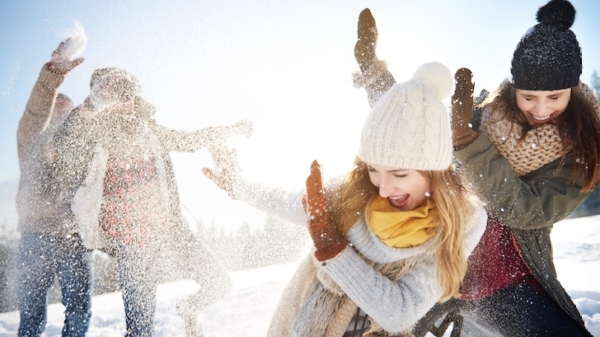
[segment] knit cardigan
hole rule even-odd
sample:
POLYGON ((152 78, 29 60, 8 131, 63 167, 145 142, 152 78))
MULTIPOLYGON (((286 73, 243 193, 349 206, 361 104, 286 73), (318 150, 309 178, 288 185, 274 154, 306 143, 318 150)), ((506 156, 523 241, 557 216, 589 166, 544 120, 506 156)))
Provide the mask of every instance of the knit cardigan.
MULTIPOLYGON (((82 114, 80 108, 76 108, 53 137, 51 149, 45 154, 48 165, 53 165, 52 176, 48 179, 61 193, 53 202, 56 211, 61 212, 76 226, 75 231, 80 232, 88 248, 105 248, 107 243, 106 238, 99 229, 99 217, 108 149, 107 145, 114 137, 113 131, 118 125, 110 120, 102 122, 98 118, 86 119, 82 114)), ((187 227, 181 211, 178 191, 170 155, 170 151, 192 152, 204 147, 206 141, 202 131, 173 130, 157 124, 150 114, 144 114, 143 123, 147 130, 146 134, 148 145, 152 147, 157 162, 162 189, 158 191, 168 203, 170 222, 178 227, 187 227)))
MULTIPOLYGON (((317 281, 323 282, 323 275, 334 282, 357 306, 366 312, 375 325, 381 327, 387 335, 408 331, 440 298, 443 292, 437 281, 437 262, 435 252, 431 249, 438 237, 437 235, 420 246, 408 248, 392 248, 384 244, 369 228, 363 218, 354 225, 346 235, 350 245, 334 258, 317 265, 313 264, 311 256, 304 260, 282 296, 279 306, 273 317, 269 331, 269 336, 291 336, 292 324, 323 324, 329 327, 338 324, 333 317, 320 317, 322 322, 295 322, 304 305, 311 289, 317 281), (409 260, 418 261, 394 283, 379 271, 380 267, 387 264, 409 260), (360 255, 375 263, 368 264, 360 255)), ((276 215, 299 225, 306 226, 306 216, 301 205, 303 190, 294 193, 283 189, 272 189, 255 183, 241 182, 233 188, 236 196, 255 208, 276 215)), ((470 254, 478 242, 485 228, 487 216, 480 202, 473 198, 471 202, 471 215, 466 226, 466 234, 464 238, 466 257, 470 254)))

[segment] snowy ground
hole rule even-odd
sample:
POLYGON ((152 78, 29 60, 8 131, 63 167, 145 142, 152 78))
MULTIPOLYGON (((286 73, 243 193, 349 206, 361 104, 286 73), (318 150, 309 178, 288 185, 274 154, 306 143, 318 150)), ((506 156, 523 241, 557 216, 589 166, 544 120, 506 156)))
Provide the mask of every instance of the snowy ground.
MULTIPOLYGON (((222 301, 213 305, 199 316, 207 336, 234 337, 244 336, 255 337, 265 336, 270 317, 283 288, 295 269, 295 264, 288 264, 231 273, 233 292, 222 301)), ((589 329, 594 336, 600 337, 600 216, 586 218, 570 219, 556 225, 553 234, 555 261, 561 281, 577 305, 589 329)), ((195 291, 198 285, 188 280, 159 285, 156 321, 156 336, 184 336, 183 323, 175 313, 175 303, 195 291)), ((92 321, 87 337, 96 337, 123 336, 125 328, 123 307, 120 293, 113 293, 94 297, 92 321)), ((61 304, 54 304, 49 307, 49 314, 45 337, 59 336, 62 328, 63 308, 61 304)), ((18 312, 0 314, 0 337, 15 336, 18 325, 18 312)))

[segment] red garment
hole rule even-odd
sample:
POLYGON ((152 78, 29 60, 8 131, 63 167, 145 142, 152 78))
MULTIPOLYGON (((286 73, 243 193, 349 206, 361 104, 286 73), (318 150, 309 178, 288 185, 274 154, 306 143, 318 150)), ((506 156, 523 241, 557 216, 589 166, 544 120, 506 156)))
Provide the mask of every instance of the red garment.
POLYGON ((505 287, 528 283, 537 283, 533 274, 520 255, 519 250, 513 235, 509 228, 501 224, 495 219, 488 217, 486 229, 481 239, 468 260, 468 269, 460 289, 462 295, 462 299, 469 300, 477 300, 490 295, 505 287))
POLYGON ((135 244, 139 246, 144 246, 154 237, 157 227, 165 223, 166 211, 161 198, 155 196, 160 195, 160 183, 157 170, 155 157, 146 155, 141 151, 134 151, 129 155, 111 153, 108 158, 106 173, 104 179, 104 186, 101 223, 104 231, 109 235, 129 245, 135 244))

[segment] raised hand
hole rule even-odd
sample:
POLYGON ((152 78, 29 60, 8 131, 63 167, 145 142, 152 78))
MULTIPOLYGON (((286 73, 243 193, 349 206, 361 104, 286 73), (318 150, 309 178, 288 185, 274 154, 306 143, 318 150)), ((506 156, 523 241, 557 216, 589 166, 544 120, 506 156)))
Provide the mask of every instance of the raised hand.
POLYGON ((237 158, 237 154, 235 149, 229 150, 224 144, 215 143, 208 148, 213 160, 215 166, 214 170, 205 167, 201 169, 203 173, 220 188, 226 192, 232 199, 237 199, 234 193, 234 186, 239 180, 241 170, 237 158))
POLYGON ((359 18, 357 30, 357 41, 355 45, 354 53, 362 73, 366 72, 376 58, 375 52, 378 33, 375 20, 368 8, 366 8, 359 14, 359 18))
POLYGON ((465 147, 474 141, 478 137, 478 133, 472 129, 470 124, 473 117, 473 100, 474 84, 472 80, 472 72, 467 68, 460 68, 455 74, 455 91, 452 97, 452 116, 451 120, 452 128, 453 144, 455 149, 459 150, 465 147))
POLYGON ((377 43, 378 33, 374 17, 369 9, 365 8, 359 15, 357 30, 357 40, 354 50, 354 54, 360 69, 360 73, 353 73, 353 81, 356 88, 365 88, 368 97, 371 108, 377 101, 389 88, 395 84, 395 80, 390 72, 388 71, 386 62, 378 59, 375 52, 377 43))
POLYGON ((84 62, 85 58, 79 58, 71 60, 69 56, 66 52, 67 46, 69 43, 70 38, 60 43, 58 47, 54 50, 51 57, 51 61, 47 63, 47 67, 50 72, 63 75, 68 73, 77 66, 84 62))
POLYGON ((316 249, 315 256, 319 261, 324 261, 333 258, 343 250, 348 244, 347 240, 338 233, 336 228, 330 220, 329 208, 326 195, 323 186, 323 181, 320 166, 316 160, 311 165, 311 173, 306 181, 306 195, 303 201, 308 220, 308 229, 316 249))

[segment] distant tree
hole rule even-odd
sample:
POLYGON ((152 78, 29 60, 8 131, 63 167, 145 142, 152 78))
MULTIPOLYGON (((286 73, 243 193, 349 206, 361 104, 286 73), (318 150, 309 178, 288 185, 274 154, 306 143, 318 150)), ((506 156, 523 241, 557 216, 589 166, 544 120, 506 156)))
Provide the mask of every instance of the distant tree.
MULTIPOLYGON (((267 214, 263 228, 258 230, 251 227, 247 221, 242 222, 238 230, 233 233, 227 229, 233 227, 234 224, 224 224, 211 221, 211 225, 202 236, 204 240, 221 261, 224 268, 230 271, 264 267, 270 265, 293 262, 299 258, 303 252, 307 251, 310 240, 306 228, 290 223, 270 214, 267 214)), ((198 235, 201 235, 199 230, 198 235)))
MULTIPOLYGON (((590 216, 600 214, 600 185, 592 191, 585 201, 570 217, 573 218, 579 217, 590 216)), ((600 102, 600 78, 595 70, 591 76, 591 80, 590 84, 591 88, 595 90, 596 97, 600 102)))
POLYGON ((233 246, 230 252, 230 258, 236 262, 234 265, 236 270, 245 269, 247 268, 247 265, 251 265, 252 258, 249 254, 249 247, 253 245, 253 238, 250 226, 247 222, 243 222, 241 226, 235 234, 231 239, 233 246))
POLYGON ((6 234, 5 231, 6 225, 3 221, 1 224, 0 222, 0 245, 6 245, 7 239, 8 239, 6 234))
POLYGON ((600 101, 600 78, 597 73, 598 72, 594 71, 591 78, 591 87, 595 90, 597 99, 600 101))
POLYGON ((239 230, 237 231, 236 236, 242 241, 248 241, 251 239, 252 233, 250 226, 248 222, 244 221, 241 226, 239 230))
POLYGON ((16 250, 6 245, 0 245, 0 312, 4 312, 16 310, 16 293, 15 288, 16 280, 15 276, 14 263, 16 255, 16 250))
POLYGON ((265 255, 268 257, 269 264, 278 264, 291 262, 299 257, 302 252, 307 248, 308 233, 306 229, 302 227, 284 220, 275 216, 267 215, 264 228, 265 232, 264 243, 263 242, 265 255))
POLYGON ((196 235, 202 237, 205 235, 206 235, 206 230, 205 225, 203 220, 199 219, 197 219, 196 222, 196 235))

